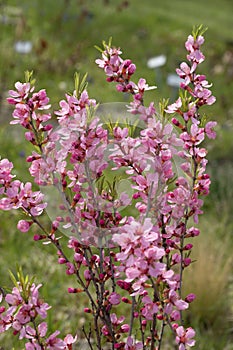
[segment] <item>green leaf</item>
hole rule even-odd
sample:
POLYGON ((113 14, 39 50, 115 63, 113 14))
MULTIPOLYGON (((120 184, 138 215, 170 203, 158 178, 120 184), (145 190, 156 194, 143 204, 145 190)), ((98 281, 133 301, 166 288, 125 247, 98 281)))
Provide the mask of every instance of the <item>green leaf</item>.
POLYGON ((11 272, 13 271, 8 270, 9 272, 10 277, 14 285, 14 286, 18 288, 18 282, 15 277, 13 273, 11 272))
POLYGON ((25 71, 25 81, 26 83, 30 83, 31 85, 35 85, 36 80, 31 78, 33 77, 33 71, 27 71, 29 70, 25 71))
POLYGON ((87 77, 88 73, 85 73, 82 79, 80 79, 80 74, 76 72, 75 72, 74 76, 74 80, 76 95, 77 98, 79 98, 82 92, 87 89, 88 83, 86 80, 87 80, 87 77))
POLYGON ((192 34, 194 38, 194 40, 196 40, 198 36, 203 35, 208 29, 208 27, 204 27, 201 23, 201 25, 197 25, 193 27, 192 34))

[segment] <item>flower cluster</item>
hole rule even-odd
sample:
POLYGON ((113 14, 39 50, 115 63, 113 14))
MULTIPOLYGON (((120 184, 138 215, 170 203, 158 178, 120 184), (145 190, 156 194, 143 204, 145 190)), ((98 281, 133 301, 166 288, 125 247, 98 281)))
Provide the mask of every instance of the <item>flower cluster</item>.
MULTIPOLYGON (((70 350, 72 349, 72 345, 76 340, 77 337, 73 337, 70 333, 64 339, 58 338, 60 332, 56 331, 50 335, 47 334, 47 323, 44 321, 40 322, 40 319, 46 319, 47 315, 47 310, 52 308, 39 297, 39 289, 42 284, 36 285, 33 283, 18 283, 12 290, 12 292, 4 295, 4 299, 7 306, 1 306, 0 313, 0 334, 12 327, 14 336, 19 336, 19 339, 26 339, 25 348, 27 350, 42 350, 51 349, 58 350, 56 349, 70 350)), ((2 293, 1 298, 2 300, 2 293)))
POLYGON ((130 59, 123 60, 120 56, 122 52, 119 49, 111 47, 110 44, 104 44, 104 50, 102 52, 102 59, 97 59, 96 62, 100 68, 104 69, 107 76, 107 82, 117 82, 117 90, 121 92, 132 94, 133 98, 133 102, 131 102, 129 108, 130 112, 135 114, 139 113, 141 119, 145 120, 155 112, 154 104, 152 101, 148 108, 143 106, 143 100, 145 91, 157 88, 154 86, 149 86, 144 78, 139 79, 138 83, 133 82, 131 79, 136 69, 136 67, 130 59))
MULTIPOLYGON (((108 82, 116 82, 118 91, 132 95, 133 100, 127 108, 129 112, 137 116, 143 126, 138 135, 131 134, 129 125, 121 128, 117 123, 110 128, 96 116, 96 101, 89 98, 85 80, 76 79, 75 91, 60 102, 60 109, 55 112, 57 119, 57 128, 47 123, 51 116, 42 112, 50 107, 45 89, 36 93, 30 79, 25 83, 15 83, 16 91, 10 91, 9 103, 15 105, 13 123, 20 123, 26 130, 26 139, 36 146, 36 150, 26 160, 31 163, 29 170, 36 184, 44 190, 52 189, 52 196, 46 204, 40 191, 33 192, 30 183, 23 184, 11 174, 13 164, 5 158, 0 163, 0 209, 6 210, 22 208, 32 221, 20 220, 17 227, 23 232, 28 231, 32 223, 36 223, 44 231, 33 239, 53 243, 57 250, 59 264, 63 265, 67 274, 75 277, 78 284, 68 288, 68 293, 86 293, 90 303, 83 311, 93 317, 93 331, 83 330, 87 343, 93 348, 102 349, 105 342, 113 349, 160 349, 165 328, 171 329, 180 350, 195 345, 194 331, 190 326, 185 330, 182 314, 196 297, 192 293, 184 297, 182 288, 183 272, 192 262, 190 254, 193 246, 192 239, 200 234, 196 225, 202 211, 203 197, 209 194, 210 179, 206 171, 207 151, 202 145, 206 137, 215 138, 215 122, 203 122, 200 108, 204 105, 211 105, 215 101, 205 76, 195 72, 205 58, 200 48, 204 41, 199 29, 185 42, 189 64, 184 61, 176 72, 182 80, 180 88, 186 91, 172 105, 162 104, 162 118, 151 102, 148 107, 144 106, 144 92, 150 88, 142 77, 136 84, 132 79, 136 66, 129 60, 122 59, 120 50, 105 44, 101 59, 95 61, 106 73, 108 82), (37 217, 51 204, 58 208, 49 230, 41 225, 37 217), (118 193, 118 169, 129 183, 131 192, 118 193), (58 230, 69 236, 68 247, 70 253, 66 253, 57 235, 58 230), (130 316, 118 314, 123 302, 130 316), (136 335, 134 329, 141 329, 136 335)), ((37 330, 28 325, 38 313, 43 318, 40 304, 32 313, 27 299, 26 305, 30 310, 23 309, 24 320, 18 308, 9 313, 9 320, 3 312, 2 320, 16 326, 21 338, 29 339, 28 349, 72 349, 73 336, 57 341, 57 331, 45 340, 46 328, 44 323, 39 324, 37 330), (15 321, 20 317, 20 325, 15 321)), ((13 291, 22 299, 16 303, 24 303, 19 287, 13 291)), ((29 294, 39 290, 32 285, 29 294)), ((7 323, 3 323, 3 331, 7 329, 7 323)), ((13 297, 5 297, 8 303, 13 297)))
MULTIPOLYGON (((9 210, 22 208, 21 209, 34 220, 36 216, 40 216, 47 205, 43 200, 44 196, 40 191, 32 191, 32 184, 28 182, 25 184, 18 180, 13 180, 14 176, 11 172, 14 165, 7 159, 2 159, 0 162, 0 169, 1 173, 0 178, 0 210, 9 210)), ((33 221, 20 220, 18 224, 18 228, 23 232, 27 232, 33 222, 33 221)))

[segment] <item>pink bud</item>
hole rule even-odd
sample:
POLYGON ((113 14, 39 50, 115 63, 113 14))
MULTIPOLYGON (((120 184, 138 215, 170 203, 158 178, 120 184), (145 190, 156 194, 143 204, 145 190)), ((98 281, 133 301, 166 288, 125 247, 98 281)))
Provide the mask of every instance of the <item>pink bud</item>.
POLYGON ((33 239, 36 241, 42 240, 47 238, 47 236, 45 235, 41 235, 37 234, 35 235, 34 235, 33 239))
POLYGON ((73 264, 69 262, 66 263, 67 268, 66 273, 67 275, 71 275, 75 273, 75 268, 73 264))
POLYGON ((74 256, 74 258, 75 262, 80 263, 82 263, 83 259, 83 255, 79 253, 75 253, 74 256))
POLYGON ((131 284, 122 280, 118 280, 117 283, 118 286, 123 289, 129 291, 131 288, 131 284))
POLYGON ((54 128, 53 127, 51 124, 48 124, 44 126, 43 129, 44 131, 48 131, 54 128))
POLYGON ((31 228, 30 227, 33 223, 33 221, 20 220, 17 225, 17 227, 20 231, 26 233, 24 232, 29 232, 27 231, 31 228))
POLYGON ((185 258, 183 261, 185 267, 189 266, 190 265, 192 261, 191 258, 185 258))
POLYGON ((83 289, 77 288, 73 288, 69 287, 68 289, 68 293, 78 293, 83 292, 83 289))
POLYGON ((138 192, 133 194, 133 199, 136 199, 140 198, 140 193, 138 192))
POLYGON ((157 314, 156 318, 159 320, 163 320, 164 317, 163 314, 157 314))
POLYGON ((193 302, 196 298, 196 295, 192 293, 191 293, 187 295, 185 299, 185 301, 189 303, 193 302))
POLYGON ((85 281, 90 281, 91 279, 91 274, 89 270, 85 270, 84 273, 84 278, 87 280, 85 281))
POLYGON ((59 264, 64 264, 68 261, 66 259, 62 257, 63 258, 59 258, 58 261, 59 264))
POLYGON ((173 311, 170 316, 172 322, 173 321, 178 321, 180 318, 180 312, 176 310, 173 310, 173 311))
POLYGON ((131 75, 134 74, 135 70, 136 70, 136 66, 132 63, 132 65, 131 63, 128 69, 128 73, 131 75))
POLYGON ((0 309, 0 314, 4 312, 5 311, 5 307, 3 306, 1 306, 0 309))
POLYGON ((120 331, 123 333, 127 333, 128 332, 130 328, 128 324, 124 324, 120 327, 120 331))
POLYGON ((120 84, 119 83, 116 87, 117 91, 119 92, 123 92, 124 88, 124 86, 120 84))
POLYGON ((90 308, 84 308, 84 312, 87 313, 92 313, 92 312, 90 308))
POLYGON ((193 244, 189 243, 186 245, 185 246, 183 249, 186 250, 191 250, 193 246, 193 244))
POLYGON ((180 326, 176 323, 174 323, 173 325, 172 323, 172 328, 175 330, 180 326))
POLYGON ((126 297, 122 297, 121 301, 122 299, 122 303, 123 302, 127 304, 132 304, 131 300, 130 300, 127 298, 126 297))

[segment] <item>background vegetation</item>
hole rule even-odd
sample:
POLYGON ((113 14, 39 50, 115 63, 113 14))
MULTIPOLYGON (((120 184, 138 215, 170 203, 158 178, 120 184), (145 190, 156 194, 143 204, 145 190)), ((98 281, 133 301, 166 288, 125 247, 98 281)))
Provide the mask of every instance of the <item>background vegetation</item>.
MULTIPOLYGON (((100 55, 94 47, 112 36, 114 45, 122 47, 125 58, 129 57, 136 63, 138 71, 135 79, 144 76, 151 85, 157 84, 158 89, 147 94, 148 101, 152 99, 157 103, 161 97, 175 98, 176 92, 167 85, 167 77, 185 57, 184 42, 195 24, 203 24, 209 28, 205 35, 206 43, 203 49, 207 58, 202 67, 209 81, 213 82, 213 92, 218 101, 206 111, 210 119, 218 120, 218 139, 208 144, 210 164, 208 169, 212 176, 211 193, 205 204, 205 215, 200 223, 202 234, 196 241, 196 247, 192 257, 198 261, 192 265, 192 273, 187 274, 186 285, 187 292, 193 291, 197 293, 197 298, 187 317, 198 331, 197 350, 231 350, 233 341, 232 269, 233 225, 232 219, 233 205, 233 188, 232 184, 233 162, 232 158, 233 144, 233 109, 232 105, 233 89, 233 2, 229 0, 198 0, 194 1, 178 0, 174 1, 168 0, 132 0, 128 1, 116 0, 20 0, 1 0, 0 5, 0 42, 1 46, 0 63, 0 157, 8 157, 15 165, 15 173, 22 179, 31 179, 25 172, 24 158, 30 151, 29 147, 24 141, 23 130, 9 125, 12 110, 5 102, 8 90, 12 88, 15 81, 24 79, 24 70, 34 70, 38 88, 46 88, 54 108, 58 109, 58 101, 63 98, 65 91, 73 91, 73 77, 75 70, 84 73, 88 71, 90 96, 102 103, 109 102, 126 102, 129 98, 117 93, 114 86, 106 83, 102 72, 93 61, 100 55), (150 70, 147 65, 148 59, 164 53, 167 58, 166 64, 158 71, 150 70), (31 52, 23 54, 16 51, 15 43, 29 41, 32 46, 31 52)), ((51 330, 59 326, 62 332, 78 331, 81 337, 81 327, 85 319, 74 316, 79 314, 85 304, 85 300, 78 300, 76 296, 71 296, 66 293, 67 285, 75 284, 56 263, 56 256, 52 247, 34 243, 30 234, 23 234, 17 231, 15 223, 18 217, 13 213, 0 213, 0 285, 9 285, 8 268, 15 272, 16 262, 22 265, 25 272, 38 275, 38 281, 43 283, 43 295, 52 305, 55 312, 50 322, 51 330), (75 303, 77 308, 69 307, 75 303), (72 315, 74 321, 70 326, 72 315)), ((0 335, 0 350, 19 349, 11 335, 0 335)))

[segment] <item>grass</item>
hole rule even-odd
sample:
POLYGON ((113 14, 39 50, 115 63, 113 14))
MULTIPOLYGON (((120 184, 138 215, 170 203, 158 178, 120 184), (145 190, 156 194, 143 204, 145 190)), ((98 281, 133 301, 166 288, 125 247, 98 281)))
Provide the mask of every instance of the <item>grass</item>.
MULTIPOLYGON (((153 0, 147 0, 143 4, 138 0, 132 1, 127 8, 120 12, 116 11, 117 5, 122 1, 116 1, 115 5, 103 6, 103 0, 86 1, 85 6, 68 0, 69 6, 64 7, 65 1, 57 1, 55 7, 52 0, 33 1, 22 1, 20 6, 23 14, 22 24, 15 27, 11 25, 1 25, 3 54, 1 60, 4 88, 9 89, 15 80, 23 78, 23 70, 30 69, 35 71, 40 87, 46 87, 54 102, 58 102, 64 93, 62 86, 65 80, 67 89, 71 91, 73 87, 73 75, 76 70, 83 72, 89 71, 90 89, 90 94, 102 102, 117 101, 121 98, 114 87, 104 81, 102 72, 96 67, 94 61, 98 54, 93 45, 101 45, 101 40, 107 40, 112 35, 115 45, 122 47, 125 57, 131 57, 135 62, 141 75, 145 76, 149 83, 154 84, 155 73, 146 67, 148 58, 162 53, 167 55, 167 63, 163 70, 163 83, 160 90, 154 95, 155 100, 161 96, 168 97, 171 93, 165 82, 167 74, 175 71, 180 59, 185 58, 185 52, 183 44, 193 25, 201 23, 209 27, 206 37, 206 45, 204 49, 207 56, 207 62, 202 66, 216 87, 215 92, 219 100, 224 99, 225 106, 231 103, 230 94, 231 80, 225 72, 227 68, 221 61, 224 54, 227 50, 232 37, 231 24, 231 11, 233 7, 231 1, 225 0, 220 3, 207 0, 204 7, 201 0, 194 2, 179 0, 173 2, 166 0, 161 3, 157 3, 153 0), (14 52, 14 44, 15 40, 31 40, 33 44, 33 51, 28 55, 21 55, 14 52), (222 66, 223 70, 221 74, 214 74, 213 69, 218 63, 222 66), (81 13, 86 9, 86 17, 81 13), (217 89, 221 82, 222 89, 217 89), (230 80, 226 86, 226 79, 230 80)), ((219 109, 220 105, 216 106, 216 114, 220 120, 225 120, 226 112, 222 117, 219 109)), ((18 6, 18 1, 9 0, 6 4, 18 6)), ((140 78, 137 72, 136 78, 140 78)))
MULTIPOLYGON (((206 217, 202 222, 202 232, 192 252, 192 257, 194 262, 186 272, 184 276, 184 295, 193 292, 198 298, 191 304, 190 309, 186 314, 189 323, 193 324, 194 328, 199 330, 200 336, 198 343, 198 349, 208 350, 213 349, 208 345, 213 336, 221 338, 227 345, 227 340, 232 338, 232 312, 233 312, 231 300, 232 293, 231 292, 232 285, 231 274, 233 264, 233 260, 231 255, 232 247, 232 240, 229 235, 225 235, 224 238, 216 238, 216 232, 226 230, 226 226, 224 222, 220 223, 212 218, 211 227, 209 221, 210 218, 206 217)), ((212 347, 216 350, 220 348, 218 343, 217 347, 212 347)))
MULTIPOLYGON (((30 153, 30 148, 23 140, 23 131, 16 127, 8 126, 11 110, 4 102, 7 92, 17 80, 23 80, 25 70, 34 70, 37 81, 37 88, 47 88, 53 104, 58 107, 58 102, 64 95, 65 90, 73 91, 73 76, 75 71, 89 72, 89 94, 102 103, 109 102, 126 102, 125 97, 117 93, 114 86, 105 82, 103 73, 93 61, 100 55, 93 47, 112 36, 115 45, 123 49, 125 58, 130 57, 137 64, 138 72, 135 76, 136 81, 141 76, 146 78, 151 85, 158 84, 158 90, 148 93, 147 101, 154 99, 157 105, 160 98, 172 96, 172 91, 166 84, 167 74, 174 72, 181 59, 185 59, 184 43, 194 24, 202 23, 209 28, 206 34, 206 43, 203 48, 207 58, 200 70, 206 73, 208 80, 214 83, 213 91, 217 98, 217 103, 206 110, 210 118, 219 121, 218 140, 208 143, 210 162, 209 170, 212 174, 212 190, 205 206, 205 216, 200 225, 202 236, 196 240, 196 249, 194 253, 198 263, 193 264, 191 277, 187 278, 187 290, 196 291, 198 296, 197 300, 193 305, 191 321, 195 324, 198 331, 198 350, 232 350, 230 343, 230 333, 222 330, 223 324, 228 332, 231 324, 226 315, 233 316, 225 309, 232 310, 231 300, 228 290, 228 276, 232 267, 231 251, 232 247, 232 173, 233 169, 232 160, 232 119, 233 115, 232 102, 233 79, 231 70, 233 50, 232 39, 233 35, 232 18, 233 3, 229 0, 206 0, 204 4, 202 0, 191 1, 179 0, 174 1, 138 0, 129 0, 129 6, 120 11, 121 0, 111 1, 104 8, 102 0, 72 1, 58 0, 0 1, 0 13, 8 15, 9 6, 16 6, 23 14, 17 21, 11 14, 9 18, 17 22, 16 24, 4 24, 0 22, 1 38, 0 73, 1 77, 0 134, 1 156, 10 158, 15 164, 15 173, 21 179, 31 180, 25 171, 24 157, 30 153), (147 59, 160 54, 167 54, 167 63, 161 70, 161 81, 155 72, 147 67, 147 59), (14 52, 14 43, 18 40, 31 40, 34 48, 30 54, 22 55, 14 52)), ((32 241, 31 235, 19 233, 16 228, 17 217, 15 213, 0 213, 0 276, 1 284, 9 285, 8 269, 15 271, 16 262, 20 263, 26 273, 38 275, 38 281, 43 283, 43 297, 48 300, 56 311, 49 319, 50 328, 54 330, 58 325, 64 333, 80 329, 85 319, 77 317, 86 301, 85 299, 76 300, 73 308, 73 297, 66 293, 67 285, 72 285, 73 281, 68 278, 62 268, 56 264, 56 256, 52 247, 45 247, 32 241)), ((18 344, 9 333, 0 337, 0 350, 19 349, 18 344)))

